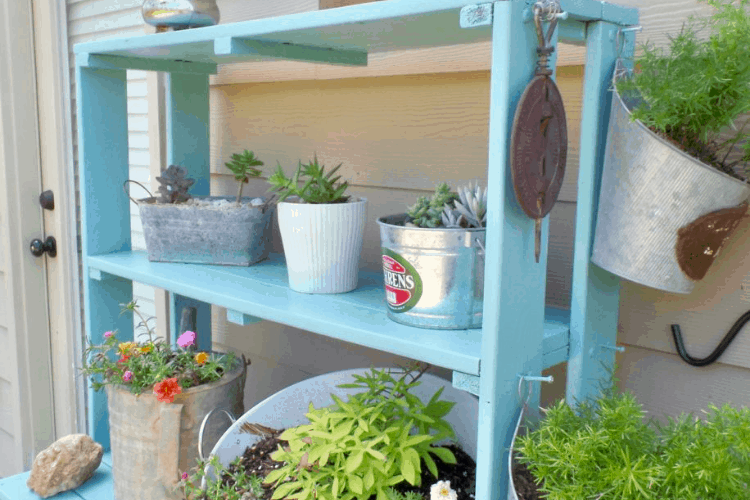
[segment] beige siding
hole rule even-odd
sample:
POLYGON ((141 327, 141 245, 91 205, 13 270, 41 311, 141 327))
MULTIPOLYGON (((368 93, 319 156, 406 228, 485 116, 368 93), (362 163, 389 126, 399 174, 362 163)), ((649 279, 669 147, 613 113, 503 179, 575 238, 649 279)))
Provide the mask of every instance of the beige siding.
MULTIPOLYGON (((73 106, 75 106, 75 96, 74 61, 72 53, 73 44, 112 37, 144 35, 152 30, 143 23, 140 11, 142 0, 115 0, 72 1, 68 0, 68 30, 71 54, 71 63, 73 106)), ((150 187, 150 176, 148 110, 149 101, 147 91, 147 73, 143 71, 127 71, 128 88, 127 93, 128 125, 130 178, 150 187)), ((154 289, 134 282, 134 295, 143 313, 151 316, 155 315, 154 296, 154 289)), ((137 207, 131 203, 131 233, 133 249, 145 249, 145 242, 137 207)), ((135 199, 147 195, 139 188, 132 188, 135 199)))

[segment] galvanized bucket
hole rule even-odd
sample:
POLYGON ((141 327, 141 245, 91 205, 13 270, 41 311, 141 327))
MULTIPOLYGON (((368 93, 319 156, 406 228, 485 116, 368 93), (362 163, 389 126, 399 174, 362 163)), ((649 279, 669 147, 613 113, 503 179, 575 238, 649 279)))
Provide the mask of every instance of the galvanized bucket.
POLYGON ((485 228, 472 229, 420 228, 404 226, 406 214, 378 218, 381 237, 381 246, 388 317, 396 322, 415 327, 442 329, 464 329, 482 327, 485 228))
MULTIPOLYGON (((593 263, 604 269, 629 280, 648 286, 675 293, 689 293, 695 284, 684 258, 677 259, 678 231, 689 226, 698 219, 721 209, 736 207, 748 198, 750 190, 747 184, 700 162, 664 141, 638 121, 633 121, 620 96, 615 91, 613 95, 592 258, 593 263)), ((713 245, 704 249, 714 258, 720 249, 713 245)), ((719 245, 729 236, 733 226, 723 233, 719 245)))
MULTIPOLYGON (((207 414, 216 408, 225 409, 239 416, 244 412, 243 400, 246 371, 245 359, 241 358, 237 367, 216 382, 190 388, 177 395, 173 403, 159 402, 153 394, 146 393, 136 396, 125 387, 107 384, 111 450, 115 500, 161 500, 182 498, 175 489, 182 473, 195 466, 197 462, 200 425, 207 414)), ((217 442, 226 429, 226 423, 216 419, 204 430, 204 444, 211 446, 217 442)))
POLYGON ((234 203, 235 197, 193 197, 203 201, 226 200, 227 205, 220 207, 180 204, 157 204, 154 197, 138 200, 140 213, 149 261, 245 266, 259 262, 267 257, 271 248, 272 222, 275 204, 266 203, 259 206, 248 206, 249 198, 243 198, 243 206, 237 207, 234 203))

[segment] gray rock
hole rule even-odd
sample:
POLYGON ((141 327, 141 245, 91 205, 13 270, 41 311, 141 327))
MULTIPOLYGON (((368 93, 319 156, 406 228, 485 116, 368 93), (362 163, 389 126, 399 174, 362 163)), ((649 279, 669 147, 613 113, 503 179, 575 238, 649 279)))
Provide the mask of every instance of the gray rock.
POLYGON ((37 455, 33 463, 27 486, 40 496, 44 498, 78 487, 91 477, 100 464, 104 450, 101 445, 93 441, 87 434, 73 434, 64 437, 55 442, 37 455))

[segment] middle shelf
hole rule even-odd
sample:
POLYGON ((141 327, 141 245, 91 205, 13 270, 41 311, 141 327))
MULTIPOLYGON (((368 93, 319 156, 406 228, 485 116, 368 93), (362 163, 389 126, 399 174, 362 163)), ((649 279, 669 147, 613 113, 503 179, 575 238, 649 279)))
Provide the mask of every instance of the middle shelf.
MULTIPOLYGON (((423 329, 398 324, 387 317, 382 274, 364 270, 360 272, 358 289, 340 294, 305 294, 289 290, 284 255, 273 254, 266 260, 248 267, 218 266, 177 263, 150 262, 143 251, 127 251, 87 257, 86 262, 90 271, 98 271, 167 290, 183 296, 263 319, 292 326, 319 334, 421 361, 470 375, 480 375, 482 329, 452 330, 423 329)), ((543 348, 543 366, 550 367, 568 358, 570 316, 568 311, 547 307, 545 313, 543 348)))

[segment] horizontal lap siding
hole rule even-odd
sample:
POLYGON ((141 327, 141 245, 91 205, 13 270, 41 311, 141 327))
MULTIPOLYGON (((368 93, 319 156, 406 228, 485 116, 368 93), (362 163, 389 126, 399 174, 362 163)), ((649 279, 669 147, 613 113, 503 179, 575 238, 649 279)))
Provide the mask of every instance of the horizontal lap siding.
MULTIPOLYGON (((143 0, 102 0, 74 1, 68 0, 68 31, 70 47, 71 75, 73 101, 72 106, 75 113, 75 78, 73 48, 74 44, 113 37, 143 35, 151 30, 142 22, 141 7, 143 0)), ((130 179, 137 180, 150 189, 149 156, 147 73, 143 71, 127 71, 127 94, 129 155, 130 179)), ((134 298, 138 303, 143 313, 148 316, 155 316, 154 289, 134 282, 134 298)), ((131 203, 131 236, 133 249, 145 249, 145 242, 137 206, 131 203)), ((140 188, 132 188, 133 196, 138 199, 147 196, 140 188)))

